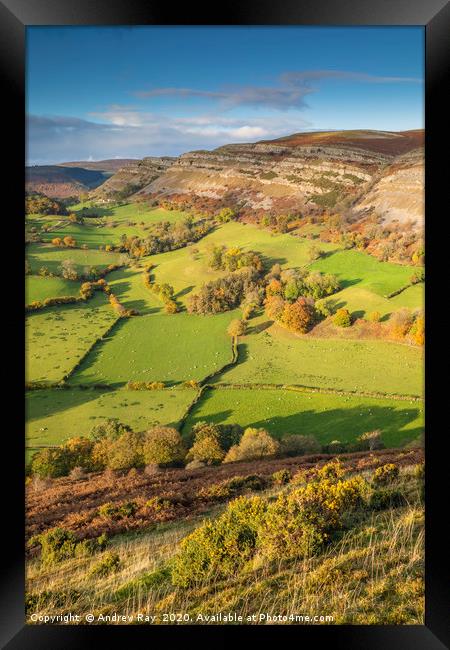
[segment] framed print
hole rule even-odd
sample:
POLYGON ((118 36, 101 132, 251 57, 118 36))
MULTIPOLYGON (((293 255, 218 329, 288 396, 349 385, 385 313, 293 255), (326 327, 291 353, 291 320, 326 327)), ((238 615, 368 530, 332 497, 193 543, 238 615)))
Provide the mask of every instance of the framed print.
POLYGON ((445 648, 449 645, 446 520, 439 498, 446 473, 445 430, 435 416, 445 405, 439 379, 430 384, 433 349, 425 340, 425 321, 434 341, 444 341, 443 288, 425 301, 425 286, 447 276, 436 265, 445 258, 445 210, 437 206, 445 190, 446 114, 445 100, 449 9, 445 2, 372 4, 368 2, 283 4, 253 3, 201 13, 194 7, 177 14, 155 3, 2 0, 1 13, 5 130, 14 138, 6 156, 4 248, 14 253, 3 274, 7 306, 5 352, 18 342, 15 363, 3 363, 8 392, 25 396, 23 419, 15 408, 13 425, 4 427, 6 545, 2 616, 3 648, 79 648, 103 642, 105 634, 140 643, 191 634, 210 643, 240 635, 328 642, 339 648, 445 648), (25 217, 25 286, 18 248, 25 217), (425 284, 425 241, 430 263, 425 284))

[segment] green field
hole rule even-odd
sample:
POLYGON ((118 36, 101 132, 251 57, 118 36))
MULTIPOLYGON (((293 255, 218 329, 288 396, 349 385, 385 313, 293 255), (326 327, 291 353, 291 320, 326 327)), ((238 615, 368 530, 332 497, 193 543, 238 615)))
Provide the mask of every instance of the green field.
POLYGON ((118 263, 120 256, 118 253, 109 253, 96 250, 71 249, 65 248, 55 247, 49 244, 44 244, 34 243, 27 246, 26 255, 31 267, 33 273, 38 273, 39 269, 44 266, 48 268, 51 273, 59 274, 59 267, 64 260, 71 260, 75 263, 77 270, 82 273, 85 267, 89 266, 93 266, 99 269, 105 268, 109 265, 118 263))
POLYGON ((162 309, 163 303, 155 294, 144 285, 143 280, 143 268, 124 268, 111 272, 106 279, 112 291, 126 308, 138 310, 141 315, 153 313, 162 309))
POLYGON ((366 289, 380 296, 385 296, 402 287, 409 284, 411 276, 416 269, 410 266, 404 266, 386 262, 381 262, 371 256, 364 253, 352 250, 340 250, 312 263, 311 268, 322 272, 335 274, 339 279, 343 288, 354 286, 366 289))
MULTIPOLYGON (((96 249, 109 244, 117 245, 122 235, 146 237, 151 224, 163 221, 175 222, 186 217, 186 213, 179 211, 172 211, 135 204, 129 204, 124 206, 108 208, 94 209, 104 215, 99 218, 85 218, 84 224, 78 224, 69 222, 66 217, 58 217, 59 224, 55 224, 50 232, 41 232, 41 237, 48 242, 57 237, 73 236, 78 245, 86 245, 90 248, 96 249)), ((35 220, 33 226, 40 225, 35 220)))
POLYGON ((239 363, 216 379, 216 382, 232 383, 293 384, 316 387, 361 392, 378 392, 382 393, 420 396, 423 391, 423 360, 422 351, 418 348, 381 341, 316 339, 297 337, 279 328, 272 328, 256 334, 250 334, 239 339, 239 363))
POLYGON ((77 296, 80 288, 80 283, 63 279, 58 277, 27 276, 25 283, 25 305, 35 301, 43 301, 43 299, 64 296, 77 296))
POLYGON ((415 284, 417 285, 410 286, 398 295, 388 300, 393 305, 395 305, 395 309, 402 307, 413 309, 424 309, 425 291, 425 284, 415 284))
POLYGON ((53 445, 60 444, 69 438, 82 435, 87 436, 94 425, 107 418, 116 419, 130 426, 135 430, 143 430, 157 424, 170 425, 176 424, 196 394, 192 389, 186 389, 150 391, 108 391, 96 389, 77 389, 61 390, 36 390, 26 392, 26 412, 27 416, 26 443, 29 448, 41 445, 53 445))
MULTIPOLYGON (((211 270, 208 266, 208 261, 212 248, 219 245, 238 247, 244 250, 254 250, 262 255, 267 269, 277 262, 287 269, 302 266, 308 263, 308 253, 312 244, 307 240, 294 237, 288 234, 274 234, 253 225, 244 225, 240 223, 232 222, 221 226, 195 244, 179 250, 152 256, 150 260, 155 266, 153 273, 157 283, 167 282, 173 286, 177 292, 182 293, 179 298, 184 303, 189 294, 199 289, 201 285, 224 274, 224 272, 211 270)), ((323 244, 323 248, 329 252, 337 248, 332 244, 323 244)))
MULTIPOLYGON (((68 207, 68 211, 76 213, 82 211, 84 207, 89 212, 94 213, 108 222, 120 223, 132 221, 141 224, 142 222, 146 225, 162 221, 169 221, 174 222, 186 217, 188 213, 178 210, 168 210, 158 207, 152 207, 144 203, 127 203, 122 205, 110 206, 101 206, 95 205, 88 201, 72 205, 68 207)), ((89 222, 88 217, 85 222, 89 222)))
POLYGON ((279 389, 210 389, 191 412, 182 432, 187 433, 196 422, 203 420, 219 423, 237 423, 242 426, 263 427, 276 437, 291 434, 314 435, 321 444, 337 440, 348 443, 364 432, 381 429, 385 446, 401 446, 417 438, 423 430, 423 406, 422 402, 331 395, 314 393, 300 393, 279 389))
POLYGON ((350 286, 335 294, 326 300, 333 303, 335 308, 339 308, 344 307, 348 309, 354 318, 367 317, 371 312, 378 311, 384 321, 393 311, 404 307, 414 310, 423 308, 424 296, 424 284, 417 284, 406 289, 396 296, 389 299, 383 297, 364 287, 358 285, 350 286))
POLYGON ((156 313, 128 319, 119 323, 113 334, 97 346, 86 358, 70 380, 71 384, 85 384, 106 383, 117 386, 123 384, 129 380, 142 381, 164 381, 170 384, 192 379, 199 380, 216 371, 231 360, 231 340, 225 330, 235 314, 231 312, 210 316, 191 315, 184 312, 173 315, 156 313))
POLYGON ((97 293, 89 302, 72 305, 61 306, 28 315, 26 319, 26 380, 50 383, 60 381, 85 354, 95 340, 110 328, 117 318, 114 312, 103 294, 97 293))

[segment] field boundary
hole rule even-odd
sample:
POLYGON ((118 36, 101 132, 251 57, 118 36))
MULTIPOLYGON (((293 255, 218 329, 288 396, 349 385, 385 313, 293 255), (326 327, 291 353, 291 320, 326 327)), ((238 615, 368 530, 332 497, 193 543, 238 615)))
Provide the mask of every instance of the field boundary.
POLYGON ((65 382, 72 377, 74 373, 78 370, 81 364, 85 361, 87 357, 93 350, 95 346, 108 336, 109 336, 115 327, 117 326, 118 322, 123 320, 121 316, 118 316, 108 329, 101 334, 91 345, 84 354, 66 375, 63 376, 62 382, 65 382))
POLYGON ((216 384, 210 385, 211 388, 226 389, 275 390, 288 390, 296 392, 314 393, 333 394, 345 396, 366 397, 381 399, 395 399, 403 401, 423 401, 423 397, 412 395, 402 395, 396 394, 365 391, 353 391, 319 387, 307 386, 299 384, 278 384, 238 383, 228 383, 222 382, 216 384))

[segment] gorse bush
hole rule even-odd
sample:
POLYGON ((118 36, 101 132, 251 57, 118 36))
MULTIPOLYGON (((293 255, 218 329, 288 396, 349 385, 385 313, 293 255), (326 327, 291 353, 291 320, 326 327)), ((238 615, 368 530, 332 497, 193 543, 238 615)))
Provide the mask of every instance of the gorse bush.
MULTIPOLYGON (((286 494, 282 493, 273 501, 258 497, 240 497, 230 503, 224 513, 216 519, 206 521, 182 541, 179 552, 173 560, 171 565, 172 583, 182 587, 189 587, 213 579, 224 578, 234 575, 257 555, 271 559, 305 557, 313 554, 329 541, 333 532, 343 527, 345 517, 363 504, 367 491, 367 484, 360 475, 346 480, 331 481, 325 478, 309 483, 286 494)), ((209 494, 223 499, 230 493, 230 485, 224 483, 214 489, 209 488, 209 494)))
POLYGON ((390 463, 377 468, 374 473, 372 481, 373 485, 377 487, 380 486, 384 486, 395 481, 399 475, 399 470, 398 466, 392 463, 390 463))
POLYGON ((272 480, 275 485, 284 485, 290 482, 292 476, 291 472, 287 469, 282 469, 277 471, 272 474, 272 480))
POLYGON ((101 577, 105 577, 120 570, 121 566, 120 556, 117 553, 109 552, 96 564, 92 568, 90 572, 90 576, 101 577))
POLYGON ((133 517, 137 509, 137 504, 133 501, 129 501, 121 504, 106 503, 101 506, 98 510, 98 514, 102 517, 113 520, 120 520, 126 518, 133 517))
POLYGON ((98 551, 105 550, 107 543, 107 539, 104 534, 95 539, 79 541, 72 531, 60 527, 56 527, 30 539, 29 546, 39 545, 41 549, 41 560, 44 565, 52 565, 59 562, 76 557, 91 555, 98 551))
POLYGON ((173 560, 171 568, 172 581, 176 586, 187 587, 207 581, 213 578, 228 577, 240 569, 254 554, 258 537, 258 529, 263 519, 266 508, 265 502, 259 498, 240 497, 231 503, 220 517, 213 521, 207 521, 182 541, 180 552, 173 560))

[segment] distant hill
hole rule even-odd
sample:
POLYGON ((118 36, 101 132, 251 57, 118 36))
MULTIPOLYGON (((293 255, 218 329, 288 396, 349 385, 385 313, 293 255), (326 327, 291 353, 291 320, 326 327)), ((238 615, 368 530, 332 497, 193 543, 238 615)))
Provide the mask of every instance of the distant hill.
POLYGON ((59 163, 58 166, 69 167, 79 167, 86 169, 114 172, 129 164, 134 163, 137 159, 129 158, 116 158, 112 159, 109 159, 97 161, 76 161, 59 163))
POLYGON ((53 198, 66 198, 72 196, 79 196, 92 190, 106 181, 110 176, 123 167, 133 162, 133 159, 110 159, 101 161, 87 161, 65 162, 55 165, 39 165, 26 167, 26 191, 31 192, 38 192, 53 198))

